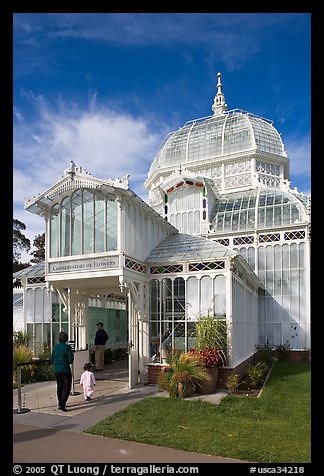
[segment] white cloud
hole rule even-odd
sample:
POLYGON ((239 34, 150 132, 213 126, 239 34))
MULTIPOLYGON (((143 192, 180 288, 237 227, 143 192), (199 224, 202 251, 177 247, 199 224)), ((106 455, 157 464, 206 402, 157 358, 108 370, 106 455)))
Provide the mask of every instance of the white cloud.
POLYGON ((285 141, 285 149, 288 155, 290 163, 291 186, 297 186, 298 190, 306 194, 309 194, 309 181, 311 174, 311 143, 309 135, 301 136, 295 137, 297 136, 289 135, 285 141), (305 190, 304 187, 304 183, 307 184, 305 190))
POLYGON ((88 110, 82 110, 76 105, 69 105, 61 100, 58 109, 47 103, 44 97, 35 98, 31 93, 28 100, 33 100, 38 116, 32 121, 17 122, 14 127, 14 163, 13 186, 14 217, 24 222, 30 232, 27 237, 34 239, 35 235, 44 231, 41 221, 34 219, 33 215, 23 210, 24 198, 30 198, 43 192, 57 181, 73 159, 77 166, 81 166, 93 175, 100 178, 120 178, 130 173, 130 187, 146 201, 143 184, 152 161, 164 136, 164 130, 155 131, 145 118, 135 118, 127 114, 110 110, 103 106, 97 105, 95 94, 90 97, 88 110))
POLYGON ((293 136, 288 136, 285 141, 285 148, 288 154, 290 161, 290 168, 296 176, 310 176, 311 170, 311 150, 310 139, 308 135, 306 136, 301 136, 297 137, 293 136))
POLYGON ((21 122, 22 120, 23 122, 24 118, 22 114, 18 109, 14 107, 13 112, 14 116, 17 120, 21 122))

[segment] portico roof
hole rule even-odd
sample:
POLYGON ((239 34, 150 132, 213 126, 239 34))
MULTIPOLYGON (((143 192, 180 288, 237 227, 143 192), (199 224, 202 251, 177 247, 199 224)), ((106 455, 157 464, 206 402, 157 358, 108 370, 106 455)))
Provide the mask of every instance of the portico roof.
POLYGON ((239 254, 218 243, 206 238, 200 236, 180 233, 179 233, 162 241, 150 254, 146 261, 152 264, 159 264, 176 263, 195 260, 206 260, 237 256, 239 254))
POLYGON ((45 263, 41 262, 18 271, 14 273, 13 274, 13 278, 19 279, 22 277, 41 277, 45 276, 45 263))

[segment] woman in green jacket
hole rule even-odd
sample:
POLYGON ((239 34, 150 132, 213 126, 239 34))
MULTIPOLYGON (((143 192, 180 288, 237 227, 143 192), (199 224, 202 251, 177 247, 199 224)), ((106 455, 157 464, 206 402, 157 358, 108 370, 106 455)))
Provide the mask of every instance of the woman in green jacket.
POLYGON ((71 389, 72 383, 72 375, 70 365, 73 363, 74 357, 71 347, 67 342, 68 340, 68 336, 66 332, 60 332, 59 337, 59 343, 54 346, 52 350, 51 357, 51 361, 54 365, 54 372, 56 377, 57 387, 58 408, 62 411, 67 412, 66 403, 69 397, 71 389))

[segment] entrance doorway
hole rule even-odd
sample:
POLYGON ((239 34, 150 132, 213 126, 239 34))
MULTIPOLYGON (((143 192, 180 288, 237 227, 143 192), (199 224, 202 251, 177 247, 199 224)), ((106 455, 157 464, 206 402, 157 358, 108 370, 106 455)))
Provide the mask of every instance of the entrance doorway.
POLYGON ((108 380, 112 382, 124 382, 127 386, 129 377, 129 368, 128 357, 124 359, 117 361, 113 361, 104 365, 104 370, 96 372, 94 369, 94 372, 96 380, 108 380))

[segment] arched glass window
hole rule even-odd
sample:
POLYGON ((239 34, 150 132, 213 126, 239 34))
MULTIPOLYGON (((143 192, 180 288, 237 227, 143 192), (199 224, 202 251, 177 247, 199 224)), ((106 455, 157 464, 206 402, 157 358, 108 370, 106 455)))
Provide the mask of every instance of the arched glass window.
POLYGON ((59 204, 57 204, 52 207, 51 211, 50 220, 50 256, 53 257, 58 257, 59 255, 59 237, 60 229, 59 224, 60 218, 59 211, 60 213, 60 208, 59 204))
POLYGON ((251 247, 248 248, 247 262, 255 272, 255 248, 251 246, 251 247))
POLYGON ((95 228, 95 252, 97 253, 105 251, 105 195, 101 192, 96 192, 95 197, 95 214, 94 218, 95 228))
POLYGON ((84 241, 83 245, 84 249, 84 254, 93 253, 93 245, 94 225, 93 227, 94 219, 94 200, 93 193, 87 190, 83 190, 83 231, 84 241))
POLYGON ((152 280, 150 283, 150 319, 153 320, 158 320, 160 315, 160 288, 159 281, 157 280, 152 280))
POLYGON ((198 289, 198 282, 197 277, 193 276, 188 278, 187 283, 187 293, 188 315, 188 319, 195 319, 198 317, 199 313, 198 289))
POLYGON ((63 199, 61 206, 61 256, 70 256, 70 231, 71 209, 71 200, 69 196, 63 199))
POLYGON ((107 200, 106 217, 106 225, 107 247, 107 251, 113 251, 117 250, 117 201, 107 200))
POLYGON ((213 295, 212 286, 212 280, 210 276, 203 276, 200 281, 200 314, 201 316, 205 316, 209 315, 210 311, 212 308, 213 295))
POLYGON ((200 231, 200 211, 198 210, 197 209, 194 213, 194 233, 197 233, 197 235, 200 231))
POLYGON ((226 316, 226 280, 225 276, 221 275, 219 275, 214 278, 214 315, 217 316, 226 316))
POLYGON ((71 227, 72 249, 72 255, 78 255, 82 253, 82 191, 77 189, 72 195, 72 199, 71 222, 71 227))
POLYGON ((171 279, 167 278, 166 278, 162 280, 162 320, 167 320, 172 319, 172 310, 173 306, 172 299, 172 283, 171 279))
MULTIPOLYGON (((194 232, 194 212, 192 211, 191 210, 188 214, 188 232, 189 234, 193 234, 194 232)), ((180 228, 179 229, 180 231, 180 228)))
POLYGON ((174 319, 183 319, 184 315, 185 315, 185 282, 183 278, 179 277, 174 280, 174 319))

